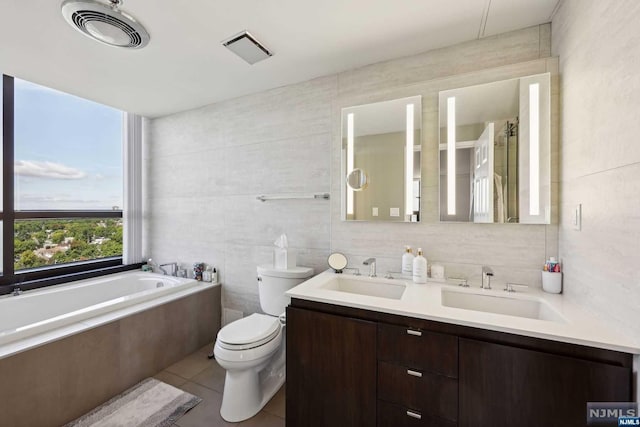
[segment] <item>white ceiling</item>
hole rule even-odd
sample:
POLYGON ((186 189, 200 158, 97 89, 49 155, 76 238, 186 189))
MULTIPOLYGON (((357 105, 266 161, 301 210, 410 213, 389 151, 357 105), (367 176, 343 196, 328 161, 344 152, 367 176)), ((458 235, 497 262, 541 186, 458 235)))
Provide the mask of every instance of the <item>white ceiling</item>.
POLYGON ((533 25, 548 22, 559 0, 250 0, 125 0, 122 9, 140 21, 151 35, 150 45, 140 50, 125 50, 103 45, 81 35, 65 22, 60 12, 61 0, 0 0, 0 72, 38 83, 145 116, 156 117, 308 79, 533 25), (221 41, 246 29, 274 52, 275 56, 251 66, 220 45, 221 41))

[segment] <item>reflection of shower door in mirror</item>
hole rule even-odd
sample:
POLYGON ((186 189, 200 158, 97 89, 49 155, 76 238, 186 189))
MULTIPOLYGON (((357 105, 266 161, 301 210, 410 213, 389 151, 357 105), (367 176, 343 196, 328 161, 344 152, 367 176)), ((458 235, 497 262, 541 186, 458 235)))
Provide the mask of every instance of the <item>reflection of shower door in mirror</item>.
POLYGON ((494 205, 493 200, 494 184, 493 180, 494 168, 493 164, 494 158, 494 123, 492 122, 487 124, 483 132, 474 145, 474 174, 473 201, 474 223, 490 223, 494 222, 494 205))

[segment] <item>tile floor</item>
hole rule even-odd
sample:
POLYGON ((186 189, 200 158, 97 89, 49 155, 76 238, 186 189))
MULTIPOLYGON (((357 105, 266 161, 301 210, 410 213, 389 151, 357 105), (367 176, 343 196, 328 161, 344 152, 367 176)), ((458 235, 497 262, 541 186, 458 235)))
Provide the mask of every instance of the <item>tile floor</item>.
POLYGON ((178 420, 174 425, 178 427, 211 427, 226 426, 249 427, 285 427, 285 387, 283 386, 262 411, 250 419, 239 423, 227 423, 221 417, 219 411, 221 406, 225 375, 225 370, 218 365, 215 359, 208 359, 207 355, 211 350, 213 344, 209 344, 154 376, 157 379, 200 397, 204 400, 178 420))

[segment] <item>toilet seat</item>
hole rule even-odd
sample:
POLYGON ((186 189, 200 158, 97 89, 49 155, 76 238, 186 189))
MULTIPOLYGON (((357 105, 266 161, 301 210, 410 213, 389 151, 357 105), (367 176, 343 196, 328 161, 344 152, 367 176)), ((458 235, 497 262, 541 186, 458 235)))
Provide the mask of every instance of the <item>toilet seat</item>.
POLYGON ((217 337, 217 344, 221 347, 226 349, 239 351, 259 347, 269 342, 281 333, 281 324, 279 318, 257 313, 255 313, 243 318, 235 321, 227 325, 220 330, 217 337))

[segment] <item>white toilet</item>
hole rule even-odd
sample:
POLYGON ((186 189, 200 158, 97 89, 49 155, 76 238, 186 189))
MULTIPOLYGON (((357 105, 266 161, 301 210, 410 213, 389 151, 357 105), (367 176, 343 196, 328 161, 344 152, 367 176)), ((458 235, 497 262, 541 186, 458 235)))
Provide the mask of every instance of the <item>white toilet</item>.
POLYGON ((214 349, 215 360, 227 371, 225 381, 222 404, 220 412, 223 419, 230 422, 238 422, 250 418, 259 412, 285 382, 285 308, 290 302, 285 292, 313 275, 313 268, 297 267, 285 270, 274 269, 272 265, 257 266, 259 295, 261 308, 266 314, 255 313, 226 325, 218 333, 214 349))

